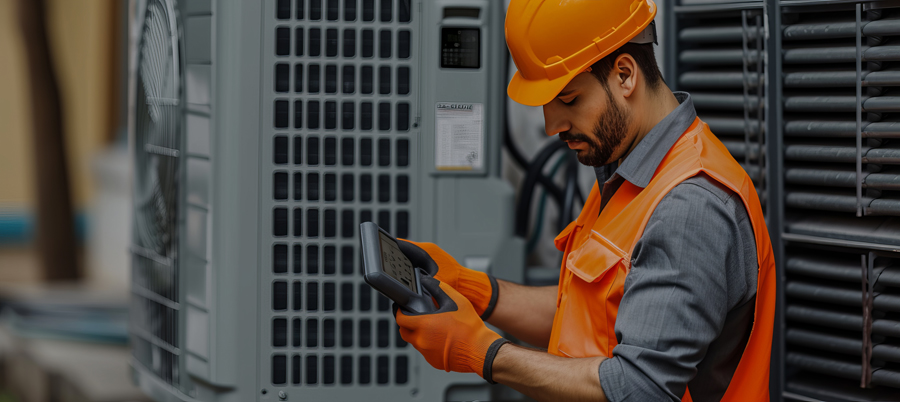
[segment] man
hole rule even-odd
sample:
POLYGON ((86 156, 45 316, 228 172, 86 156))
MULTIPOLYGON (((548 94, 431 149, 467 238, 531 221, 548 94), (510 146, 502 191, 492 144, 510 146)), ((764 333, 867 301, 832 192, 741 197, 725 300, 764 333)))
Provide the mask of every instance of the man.
POLYGON ((463 267, 434 244, 401 242, 401 247, 416 265, 426 268, 438 280, 422 280, 440 308, 434 314, 416 315, 398 312, 396 316, 403 338, 415 346, 436 369, 478 373, 490 382, 500 382, 542 401, 596 401, 709 400, 748 401, 768 400, 768 376, 775 294, 774 260, 760 205, 751 180, 697 116, 688 94, 670 92, 662 81, 653 56, 655 4, 649 0, 572 0, 564 2, 512 0, 506 19, 506 39, 518 69, 509 86, 509 97, 523 104, 543 106, 547 135, 557 135, 577 152, 579 162, 599 168, 618 161, 614 175, 599 177, 579 217, 556 238, 556 247, 565 252, 559 286, 535 288, 504 282, 463 267), (512 345, 485 326, 483 320, 547 352, 512 345))

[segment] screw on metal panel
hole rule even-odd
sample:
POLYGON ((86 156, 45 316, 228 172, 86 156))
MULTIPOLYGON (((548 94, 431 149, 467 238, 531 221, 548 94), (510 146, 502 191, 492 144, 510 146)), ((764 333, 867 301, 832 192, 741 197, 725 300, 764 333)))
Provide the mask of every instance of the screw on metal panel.
POLYGON ((287 394, 283 391, 279 391, 278 394, 279 399, 282 400, 286 400, 287 398, 287 394))

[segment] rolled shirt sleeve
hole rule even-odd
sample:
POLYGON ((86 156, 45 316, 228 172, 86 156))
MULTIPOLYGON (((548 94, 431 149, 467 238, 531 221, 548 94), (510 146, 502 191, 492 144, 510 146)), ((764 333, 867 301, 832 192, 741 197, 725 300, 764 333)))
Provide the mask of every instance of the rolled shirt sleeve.
MULTIPOLYGON (((722 332, 729 310, 749 302, 755 294, 755 243, 748 247, 746 238, 749 225, 744 206, 737 195, 702 175, 687 180, 671 190, 657 206, 633 252, 632 268, 624 283, 624 293, 619 307, 615 330, 618 344, 613 351, 613 357, 600 364, 599 374, 602 388, 610 401, 642 401, 681 400, 688 384, 697 374, 698 366, 704 359, 710 346, 722 332), (754 261, 748 261, 750 248, 754 261)), ((748 319, 752 321, 752 308, 748 319)))

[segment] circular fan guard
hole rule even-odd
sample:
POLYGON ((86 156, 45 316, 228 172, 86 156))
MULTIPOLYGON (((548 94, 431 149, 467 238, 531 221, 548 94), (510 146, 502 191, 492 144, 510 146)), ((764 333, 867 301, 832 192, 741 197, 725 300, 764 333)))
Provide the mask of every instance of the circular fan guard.
POLYGON ((178 40, 171 5, 159 0, 150 0, 147 5, 138 57, 137 83, 135 106, 136 119, 135 134, 135 216, 135 244, 146 251, 154 254, 153 259, 164 259, 165 265, 173 265, 177 250, 177 211, 179 156, 181 144, 180 73, 178 54, 178 40))

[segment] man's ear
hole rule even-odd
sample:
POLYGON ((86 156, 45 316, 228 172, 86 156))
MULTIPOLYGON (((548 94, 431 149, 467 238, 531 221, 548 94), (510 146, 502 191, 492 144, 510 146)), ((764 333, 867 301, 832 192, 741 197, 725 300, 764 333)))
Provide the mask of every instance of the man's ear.
POLYGON ((614 62, 613 69, 614 80, 611 84, 619 87, 624 97, 628 97, 632 94, 636 87, 638 77, 640 71, 634 58, 629 54, 625 53, 618 56, 614 62))

